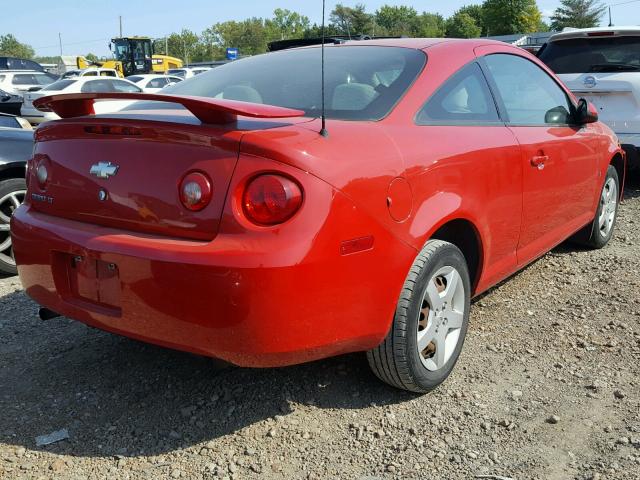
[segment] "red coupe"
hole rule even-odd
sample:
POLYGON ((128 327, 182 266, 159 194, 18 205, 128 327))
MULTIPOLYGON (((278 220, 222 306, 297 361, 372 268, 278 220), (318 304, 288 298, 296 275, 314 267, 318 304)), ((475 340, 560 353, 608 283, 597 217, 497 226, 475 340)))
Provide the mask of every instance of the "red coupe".
POLYGON ((449 375, 461 352, 468 324, 470 300, 570 237, 591 247, 603 247, 613 234, 625 165, 624 155, 612 130, 598 122, 594 107, 576 98, 543 64, 522 49, 487 40, 397 39, 346 42, 325 47, 325 91, 327 135, 321 135, 321 47, 285 50, 235 61, 166 89, 162 95, 101 93, 49 96, 35 102, 41 110, 52 110, 63 119, 40 126, 33 158, 29 163, 27 200, 13 215, 12 232, 16 262, 27 294, 44 307, 40 316, 64 315, 104 330, 169 347, 219 358, 240 366, 267 367, 293 364, 354 351, 366 351, 374 374, 395 387, 421 392, 433 389, 449 375), (118 113, 94 115, 93 102, 111 99, 138 100, 118 113))

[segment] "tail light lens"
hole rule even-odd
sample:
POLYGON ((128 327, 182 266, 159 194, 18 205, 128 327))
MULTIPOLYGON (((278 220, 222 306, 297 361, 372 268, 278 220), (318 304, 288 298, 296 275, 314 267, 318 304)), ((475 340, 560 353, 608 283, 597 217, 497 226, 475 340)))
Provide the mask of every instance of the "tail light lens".
POLYGON ((182 180, 179 187, 179 193, 180 199, 185 208, 192 211, 199 211, 205 208, 211 200, 212 194, 212 188, 211 183, 208 177, 202 173, 198 172, 190 172, 182 180))
POLYGON ((242 201, 244 213, 251 222, 261 225, 273 225, 285 222, 295 214, 301 206, 303 197, 301 187, 291 179, 279 175, 271 174, 265 174, 257 177, 250 181, 244 192, 242 201))

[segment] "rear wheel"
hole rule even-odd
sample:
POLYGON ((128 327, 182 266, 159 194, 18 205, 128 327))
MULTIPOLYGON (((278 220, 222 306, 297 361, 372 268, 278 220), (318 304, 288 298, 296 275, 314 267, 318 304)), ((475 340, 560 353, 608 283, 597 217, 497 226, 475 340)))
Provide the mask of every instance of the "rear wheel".
POLYGON ((597 210, 593 222, 586 227, 575 236, 573 240, 580 244, 596 249, 601 248, 608 244, 613 235, 616 222, 620 195, 619 178, 616 169, 612 166, 608 166, 607 174, 601 192, 597 210))
POLYGON ((13 254, 10 232, 10 220, 13 213, 24 200, 26 192, 26 184, 24 179, 14 179, 1 180, 0 185, 0 273, 14 276, 17 272, 15 260, 13 254))
POLYGON ((416 259, 405 282, 397 307, 392 327, 382 344, 367 353, 369 363, 374 373, 383 381, 398 388, 421 393, 427 392, 435 388, 447 378, 456 363, 463 345, 468 325, 470 298, 470 284, 467 264, 461 251, 451 243, 438 240, 430 240, 416 259))

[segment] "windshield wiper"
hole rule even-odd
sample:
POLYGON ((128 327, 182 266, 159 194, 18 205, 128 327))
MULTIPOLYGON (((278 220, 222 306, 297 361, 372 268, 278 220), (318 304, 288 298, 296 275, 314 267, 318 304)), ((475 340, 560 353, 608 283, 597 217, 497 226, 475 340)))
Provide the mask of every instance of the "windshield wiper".
POLYGON ((640 71, 640 66, 633 65, 621 63, 607 63, 603 64, 596 64, 591 66, 589 72, 604 72, 627 71, 640 71))

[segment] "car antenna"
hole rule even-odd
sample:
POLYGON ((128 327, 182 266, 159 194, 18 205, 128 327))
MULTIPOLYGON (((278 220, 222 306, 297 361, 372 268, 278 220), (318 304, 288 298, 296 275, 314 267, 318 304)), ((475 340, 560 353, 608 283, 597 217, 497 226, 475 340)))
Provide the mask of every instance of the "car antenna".
POLYGON ((328 132, 326 128, 325 100, 325 68, 324 64, 325 46, 325 0, 322 0, 322 24, 321 35, 322 39, 321 52, 321 117, 321 126, 320 135, 324 137, 328 137, 328 132))

